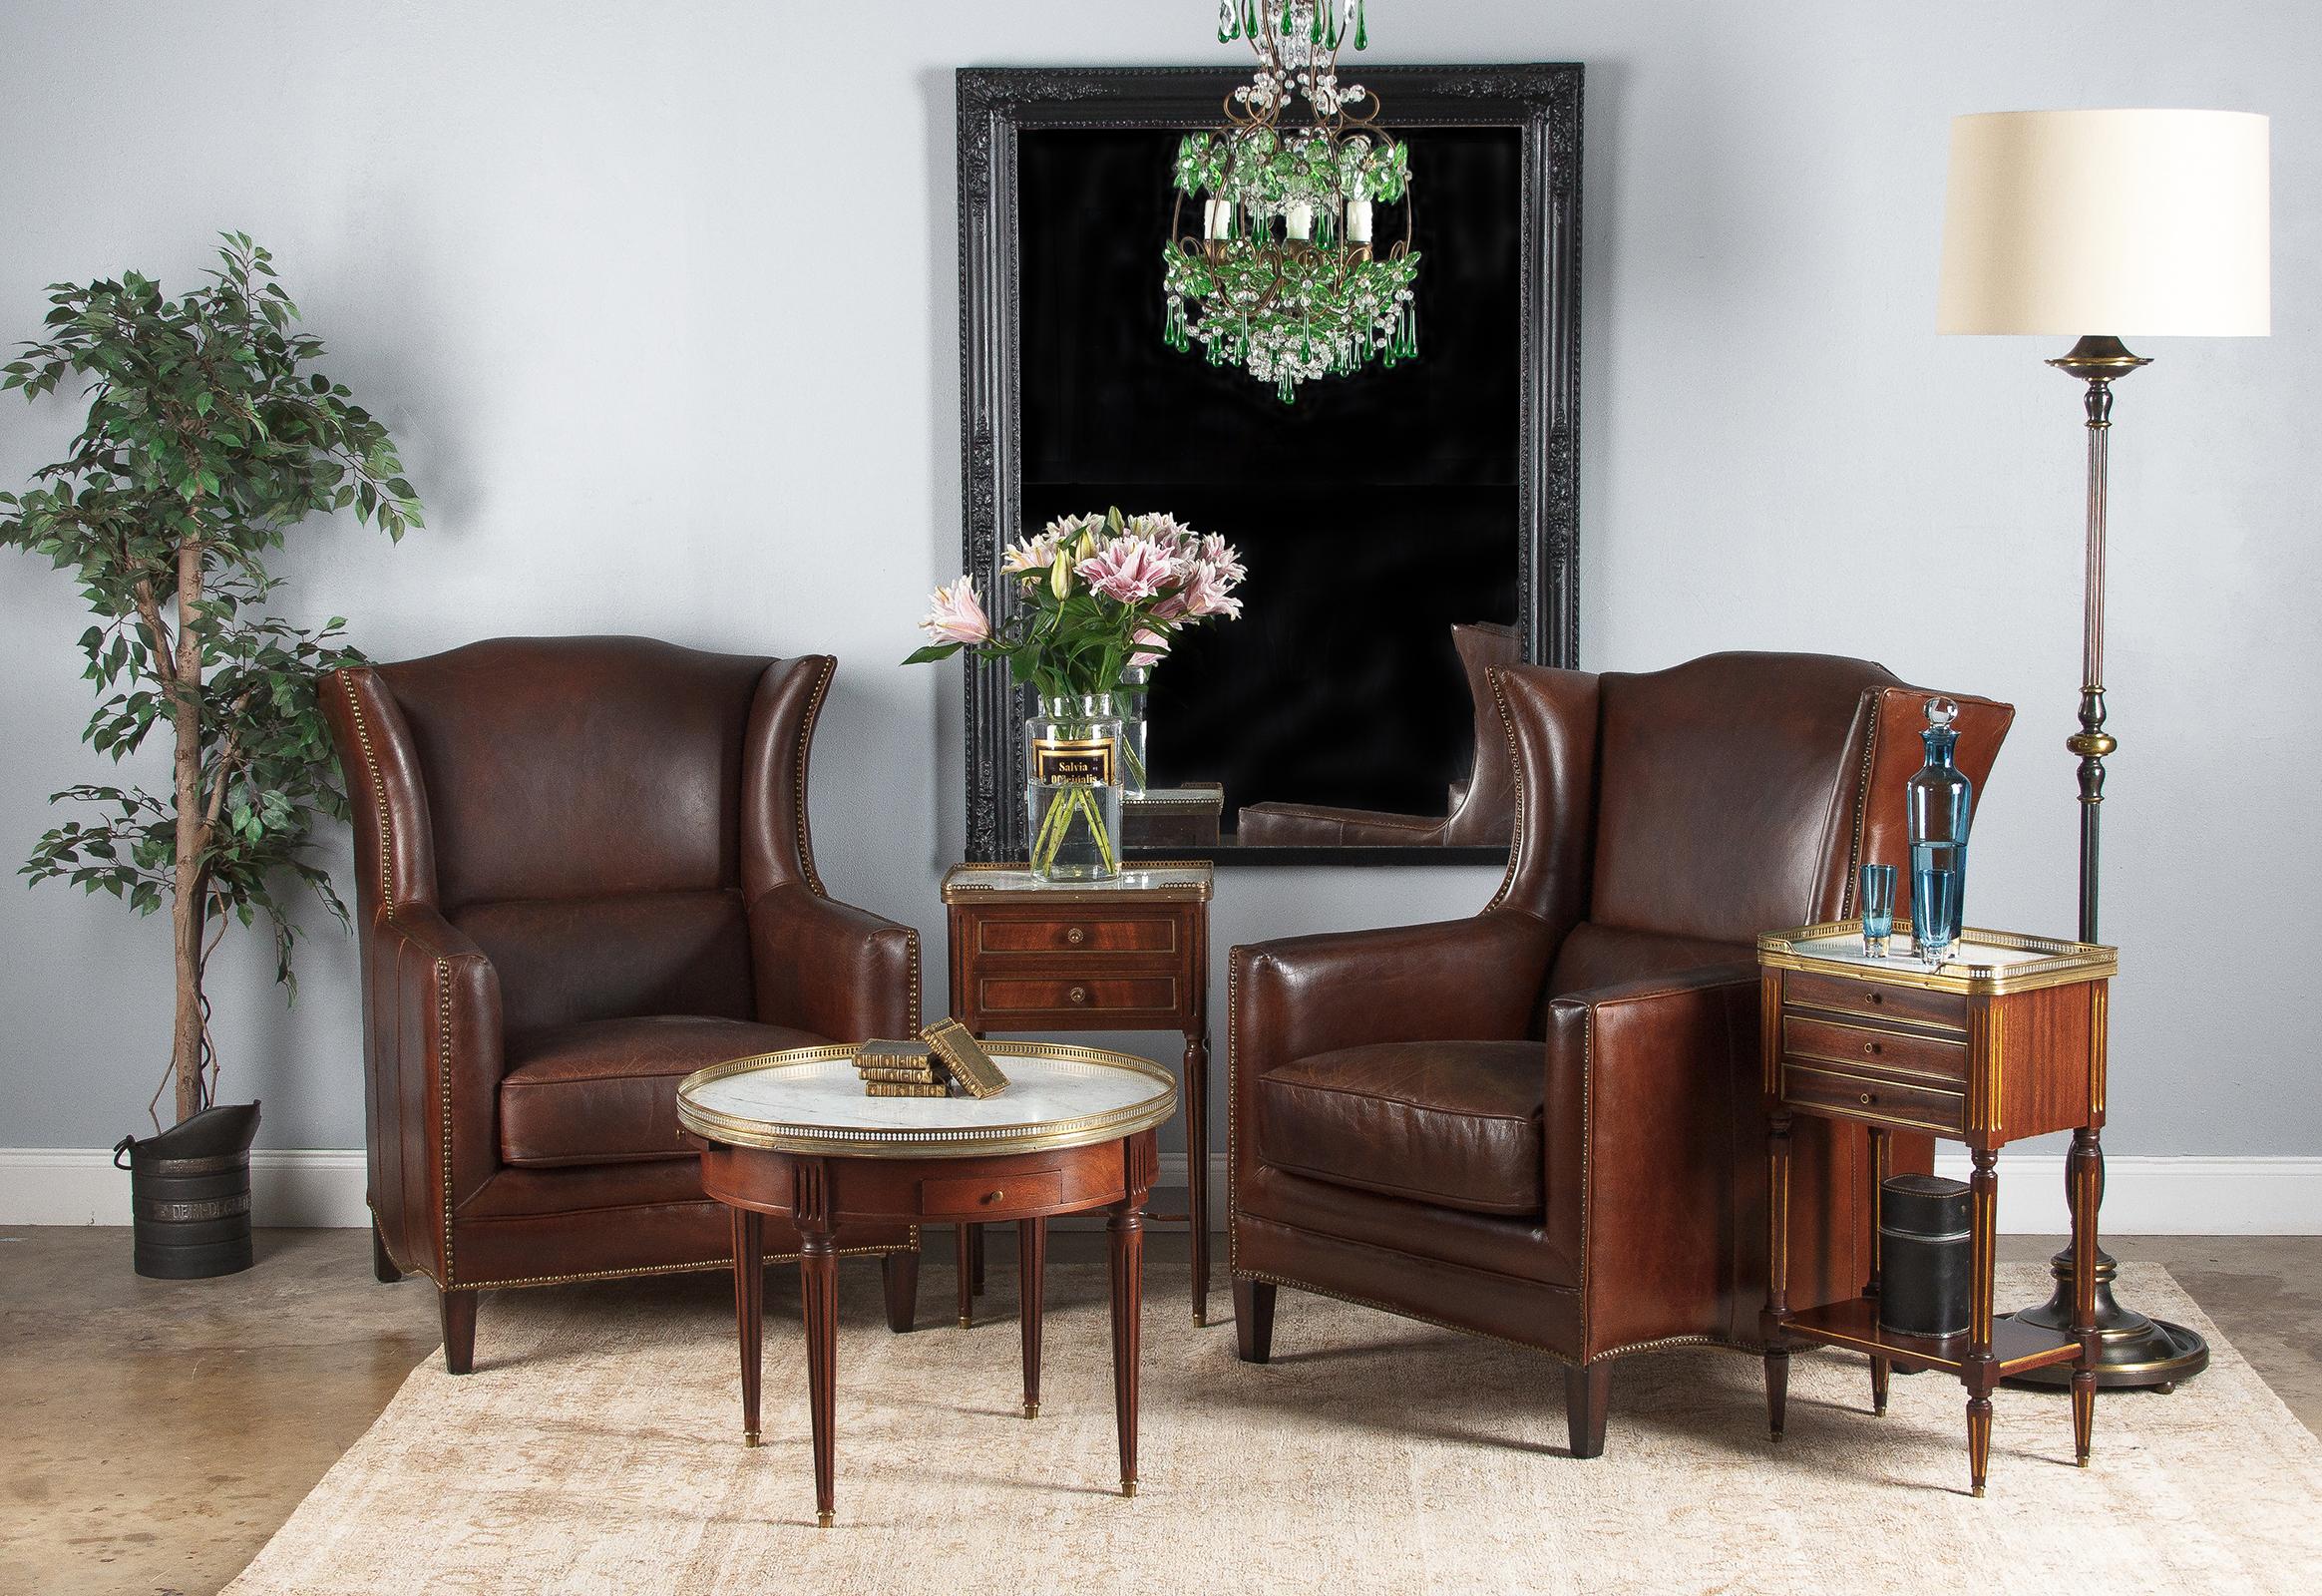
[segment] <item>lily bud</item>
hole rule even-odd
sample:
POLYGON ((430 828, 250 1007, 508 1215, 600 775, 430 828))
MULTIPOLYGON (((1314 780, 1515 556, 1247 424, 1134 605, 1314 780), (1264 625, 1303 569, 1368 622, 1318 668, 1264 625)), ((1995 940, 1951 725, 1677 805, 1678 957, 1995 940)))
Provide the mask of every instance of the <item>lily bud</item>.
POLYGON ((1069 597, 1071 581, 1071 559, 1067 554, 1059 553, 1050 571, 1050 588, 1053 595, 1059 601, 1069 597))
POLYGON ((1086 560, 1094 554, 1097 546, 1092 531, 1083 531, 1076 547, 1075 556, 1077 560, 1086 560))

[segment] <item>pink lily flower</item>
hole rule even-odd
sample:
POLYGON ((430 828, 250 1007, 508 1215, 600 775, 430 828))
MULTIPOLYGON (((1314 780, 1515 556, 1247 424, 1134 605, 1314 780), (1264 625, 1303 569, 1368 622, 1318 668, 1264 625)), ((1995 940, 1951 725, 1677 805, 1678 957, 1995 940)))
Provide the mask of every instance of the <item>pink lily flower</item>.
POLYGON ((1243 608, 1242 600, 1231 596, 1232 581, 1214 564, 1204 560, 1195 564, 1182 594, 1186 615, 1193 617, 1220 615, 1230 618, 1239 618, 1243 608))
POLYGON ((1241 584, 1248 576, 1237 550, 1220 535, 1210 534, 1201 538, 1198 560, 1213 567, 1229 588, 1241 584))
POLYGON ((1142 537, 1115 538, 1074 569, 1096 595, 1120 603, 1133 603, 1156 597, 1177 578, 1176 563, 1172 555, 1142 537))
POLYGON ((1150 668, 1160 662, 1169 647, 1169 639, 1165 633, 1149 628, 1140 628, 1133 636, 1133 642, 1140 645, 1140 650, 1131 654, 1127 662, 1131 668, 1150 668))
POLYGON ((965 573, 956 584, 939 588, 932 597, 930 613, 918 624, 937 642, 974 645, 988 642, 991 637, 990 623, 975 594, 972 578, 965 573))

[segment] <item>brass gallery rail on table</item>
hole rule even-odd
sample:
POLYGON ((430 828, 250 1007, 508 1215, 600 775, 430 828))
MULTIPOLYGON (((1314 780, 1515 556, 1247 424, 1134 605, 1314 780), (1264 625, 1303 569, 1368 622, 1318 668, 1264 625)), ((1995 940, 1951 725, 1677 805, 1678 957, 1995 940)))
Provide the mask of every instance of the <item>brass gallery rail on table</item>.
MULTIPOLYGON (((1949 1370, 1966 1386, 1971 1486, 1984 1495, 1991 1436, 1992 1393, 2001 1379, 2070 1363, 2077 1461, 2090 1461, 2100 1340, 2096 1319, 2099 1139, 2105 1116, 2107 1001, 2118 959, 2113 948, 1971 929, 1962 934, 1955 959, 1934 969, 1904 953, 1883 961, 1866 957, 1858 920, 1811 926, 1761 938, 1763 1086, 1769 1121, 1769 1286, 1764 1328, 1768 1417, 1773 1438, 1782 1437, 1790 1345, 1816 1342, 1866 1353, 1871 1360, 1873 1411, 1884 1413, 1892 1366, 1949 1370), (1788 1166, 1792 1119, 1800 1113, 1865 1124, 1872 1139, 1871 1203, 1887 1173, 1890 1131, 1926 1132, 1965 1143, 1972 1154, 1970 1324, 1961 1334, 1933 1337, 1899 1334, 1880 1325, 1881 1257, 1875 1236, 1869 1280, 1853 1299, 1792 1311, 1787 1304, 1788 1166), (2006 1142, 2070 1129, 2076 1270, 2072 1327, 2061 1334, 1994 1317, 1997 1152, 2006 1142)), ((1907 946, 1909 927, 1898 922, 1894 946, 1907 946)))
POLYGON ((798 1228, 818 1523, 828 1527, 835 1516, 836 1241, 854 1223, 1014 1221, 1019 1229, 1023 1417, 1039 1412, 1045 1225, 1050 1217, 1102 1210, 1109 1216, 1115 1413, 1122 1494, 1135 1494, 1143 1208, 1159 1169, 1155 1128, 1174 1112, 1178 1094, 1169 1073, 1146 1060, 1095 1049, 1036 1043, 994 1043, 990 1050, 1012 1085, 991 1098, 871 1098, 862 1092, 849 1046, 816 1047, 734 1060, 689 1076, 678 1088, 679 1122, 701 1153, 704 1191, 731 1209, 745 1445, 759 1441, 763 1285, 763 1215, 788 1217, 798 1228))

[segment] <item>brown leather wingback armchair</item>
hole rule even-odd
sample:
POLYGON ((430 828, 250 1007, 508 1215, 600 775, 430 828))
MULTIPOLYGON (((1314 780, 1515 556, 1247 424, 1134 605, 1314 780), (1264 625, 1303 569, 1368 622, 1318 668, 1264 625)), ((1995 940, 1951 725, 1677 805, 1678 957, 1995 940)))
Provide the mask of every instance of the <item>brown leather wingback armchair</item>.
MULTIPOLYGON (((1510 666, 1491 673, 1520 795, 1508 874, 1487 910, 1469 921, 1277 941, 1233 950, 1230 963, 1231 1261, 1242 1359, 1268 1360, 1277 1286, 1298 1288, 1536 1348, 1564 1363, 1573 1454, 1601 1453, 1613 1358, 1680 1342, 1756 1350, 1766 1270, 1765 1129, 1759 1088, 1757 933, 1844 916, 1860 862, 1908 863, 1903 783, 1919 765, 1925 694, 1864 660, 1739 652, 1639 675, 1510 666)), ((1793 1304, 1851 1296, 1867 1276, 1871 1222, 1864 1132, 1819 1120, 1794 1153, 1790 1282, 1793 1304)), ((1962 697, 1957 758, 1980 793, 2013 709, 1962 697)), ((1897 1138, 1894 1167, 1928 1169, 1931 1143, 1897 1138)))
MULTIPOLYGON (((637 637, 493 639, 412 661, 335 671, 324 695, 355 817, 375 1265, 382 1281, 417 1270, 440 1288, 447 1369, 470 1371, 478 1290, 731 1267, 730 1219, 701 1189, 697 1155, 679 1142, 674 1087, 687 1072, 727 1058, 830 1041, 916 1033, 921 996, 917 932, 830 900, 814 867, 805 812, 812 727, 836 664, 826 655, 773 659, 702 652, 637 637)), ((917 1274, 917 1235, 867 1229, 851 1251, 885 1254, 890 1323, 908 1329, 917 1274)))

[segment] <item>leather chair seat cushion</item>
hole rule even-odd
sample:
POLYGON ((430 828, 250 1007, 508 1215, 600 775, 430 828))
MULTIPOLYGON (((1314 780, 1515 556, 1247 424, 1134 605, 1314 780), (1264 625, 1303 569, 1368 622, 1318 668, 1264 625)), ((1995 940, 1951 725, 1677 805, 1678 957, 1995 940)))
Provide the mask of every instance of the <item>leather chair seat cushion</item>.
POLYGON ((1545 1044, 1528 1041, 1385 1042, 1315 1054, 1274 1066, 1255 1083, 1259 1156, 1271 1166, 1307 1177, 1422 1203, 1485 1214, 1540 1215, 1544 1208, 1543 1106, 1546 1070, 1545 1044))
POLYGON ((501 1155, 506 1164, 535 1167, 693 1156, 678 1136, 676 1084, 691 1072, 725 1060, 771 1051, 827 1044, 829 1038, 794 1028, 725 1018, 676 1015, 593 1020, 550 1027, 508 1038, 507 1069, 499 1090, 501 1155))

